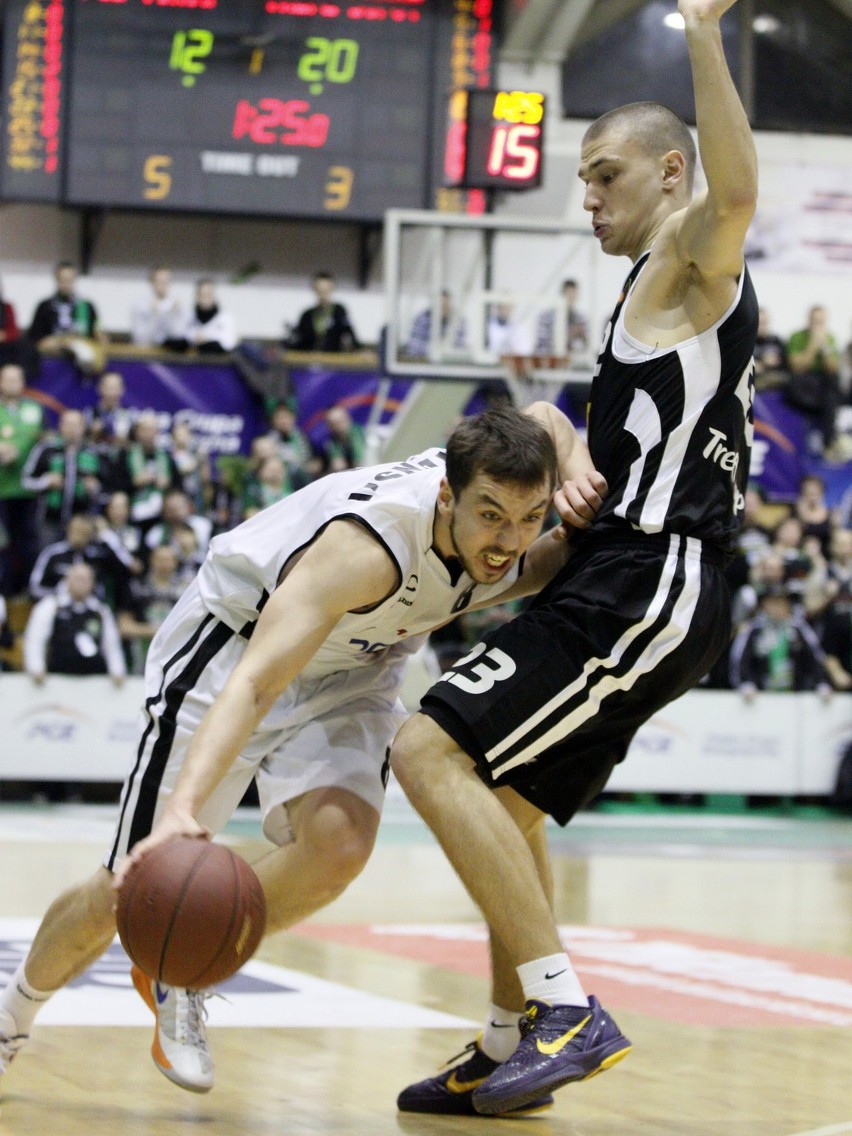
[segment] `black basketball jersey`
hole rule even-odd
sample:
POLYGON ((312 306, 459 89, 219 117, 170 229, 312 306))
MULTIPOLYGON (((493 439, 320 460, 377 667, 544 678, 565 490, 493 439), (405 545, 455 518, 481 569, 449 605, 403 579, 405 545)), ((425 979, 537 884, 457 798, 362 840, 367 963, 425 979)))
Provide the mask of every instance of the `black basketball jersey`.
POLYGON ((57 609, 48 646, 47 659, 47 669, 49 673, 78 675, 107 674, 107 666, 101 643, 103 628, 103 618, 97 605, 88 604, 60 603, 57 609))
POLYGON ((616 533, 628 526, 649 533, 677 533, 695 537, 721 547, 729 548, 743 509, 753 431, 753 357, 758 315, 757 299, 746 267, 741 274, 735 300, 718 322, 705 331, 673 347, 652 349, 632 338, 623 324, 626 299, 647 260, 647 252, 632 268, 607 328, 592 383, 589 413, 589 444, 592 460, 608 481, 608 496, 594 523, 593 533, 616 533))

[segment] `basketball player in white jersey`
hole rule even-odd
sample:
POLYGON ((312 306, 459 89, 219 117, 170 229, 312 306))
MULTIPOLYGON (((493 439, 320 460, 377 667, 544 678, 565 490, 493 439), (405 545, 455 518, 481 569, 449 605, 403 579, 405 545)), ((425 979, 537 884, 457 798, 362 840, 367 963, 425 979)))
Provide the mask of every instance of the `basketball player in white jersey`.
MULTIPOLYGON (((176 833, 206 837, 222 829, 253 778, 257 785, 265 834, 276 848, 254 866, 265 891, 269 932, 290 926, 337 897, 360 871, 372 850, 383 802, 388 747, 404 713, 398 698, 406 660, 429 632, 462 611, 536 590, 565 558, 565 544, 547 534, 526 557, 550 506, 556 475, 580 485, 564 518, 582 528, 600 505, 604 487, 567 417, 545 403, 521 413, 508 407, 462 421, 443 450, 430 450, 403 462, 334 474, 317 481, 214 540, 200 572, 156 635, 147 658, 140 746, 123 789, 117 833, 100 869, 57 899, 46 914, 27 958, 0 997, 0 1074, 24 1042, 40 1005, 100 956, 115 936, 113 873, 132 848, 134 857, 176 833)), ((153 1059, 165 1075, 184 1088, 203 1093, 213 1085, 213 1067, 204 1030, 203 995, 154 984, 134 967, 133 982, 156 1016, 153 1059)))
POLYGON ((493 633, 428 692, 418 713, 402 729, 392 749, 392 768, 487 919, 492 935, 493 1001, 483 1035, 456 1068, 406 1088, 397 1101, 402 1111, 497 1114, 543 1103, 554 1089, 605 1070, 625 1056, 631 1044, 596 1000, 586 994, 562 946, 550 907, 548 877, 518 829, 531 830, 549 813, 562 825, 601 790, 641 724, 703 677, 729 640, 730 602, 722 569, 742 514, 752 432, 753 362, 758 306, 743 258, 744 239, 757 202, 755 146, 724 57, 719 19, 735 0, 679 0, 693 77, 698 141, 708 188, 692 196, 696 148, 686 124, 659 103, 635 103, 610 112, 592 124, 584 136, 579 171, 595 236, 606 254, 630 257, 632 270, 606 331, 593 380, 588 422, 591 459, 608 483, 607 499, 570 560, 529 609, 493 633))

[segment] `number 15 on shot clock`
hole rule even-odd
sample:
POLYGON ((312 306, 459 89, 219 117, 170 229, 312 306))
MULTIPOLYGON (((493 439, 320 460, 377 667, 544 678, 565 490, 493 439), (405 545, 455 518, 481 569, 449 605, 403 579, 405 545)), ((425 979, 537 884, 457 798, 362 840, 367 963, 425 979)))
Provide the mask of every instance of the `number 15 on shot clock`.
POLYGON ((449 184, 463 188, 493 188, 519 190, 539 187, 542 177, 543 138, 545 99, 543 93, 515 90, 481 90, 456 91, 450 101, 445 169, 449 184))

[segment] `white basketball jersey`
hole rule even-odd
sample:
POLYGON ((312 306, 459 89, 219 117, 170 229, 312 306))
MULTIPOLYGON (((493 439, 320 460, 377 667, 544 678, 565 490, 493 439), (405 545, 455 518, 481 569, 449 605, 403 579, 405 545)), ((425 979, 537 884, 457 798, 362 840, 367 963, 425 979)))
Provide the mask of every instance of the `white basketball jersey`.
MULTIPOLYGON (((231 628, 246 633, 277 584, 282 570, 294 555, 313 542, 331 522, 345 518, 364 525, 385 548, 397 567, 399 583, 396 591, 370 612, 343 616, 303 673, 313 677, 416 651, 426 631, 446 621, 471 603, 500 595, 516 581, 520 569, 517 563, 497 585, 477 585, 464 570, 454 581, 446 564, 432 548, 435 510, 441 480, 445 473, 444 450, 432 449, 401 462, 332 474, 263 510, 229 532, 214 538, 197 580, 206 607, 231 628)), ((346 561, 340 563, 341 586, 346 586, 346 561)))

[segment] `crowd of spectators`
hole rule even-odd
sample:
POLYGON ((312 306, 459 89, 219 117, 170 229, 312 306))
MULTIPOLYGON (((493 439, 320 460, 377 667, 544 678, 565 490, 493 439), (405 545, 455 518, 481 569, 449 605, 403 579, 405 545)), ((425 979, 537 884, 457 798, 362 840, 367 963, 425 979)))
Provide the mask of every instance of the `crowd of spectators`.
POLYGON ((166 435, 154 410, 135 410, 124 405, 124 382, 118 370, 106 370, 98 379, 96 404, 85 411, 63 408, 53 427, 47 426, 42 405, 30 396, 22 366, 11 361, 0 367, 0 638, 7 669, 25 669, 37 683, 47 674, 110 674, 117 682, 126 673, 141 675, 151 637, 199 567, 213 534, 231 527, 324 474, 364 464, 364 431, 342 405, 328 408, 323 442, 311 442, 298 426, 295 403, 285 399, 270 407, 264 429, 253 441, 249 456, 203 454, 186 422, 177 421, 166 435), (28 612, 14 651, 9 632, 8 609, 28 612))
POLYGON ((830 509, 825 500, 825 484, 816 474, 803 477, 796 500, 788 506, 769 505, 757 489, 751 488, 746 495, 746 516, 739 538, 737 554, 729 570, 733 631, 730 647, 707 680, 709 686, 737 690, 750 701, 761 691, 816 691, 828 699, 834 690, 852 691, 852 517, 852 488, 838 508, 830 509))

